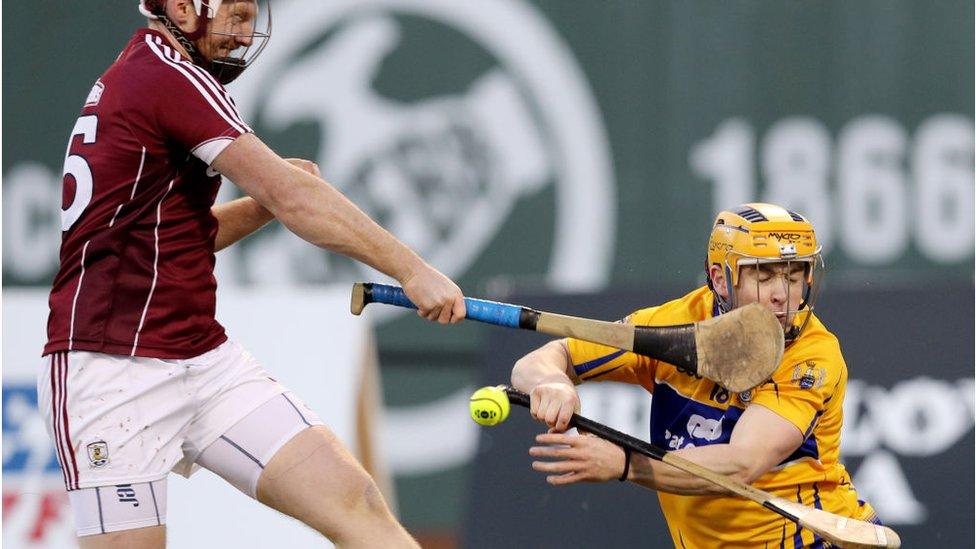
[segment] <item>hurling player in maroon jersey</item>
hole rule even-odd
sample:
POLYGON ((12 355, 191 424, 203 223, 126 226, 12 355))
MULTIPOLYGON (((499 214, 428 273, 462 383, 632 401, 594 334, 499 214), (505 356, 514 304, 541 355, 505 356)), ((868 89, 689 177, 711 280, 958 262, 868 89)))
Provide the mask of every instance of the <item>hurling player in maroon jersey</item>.
POLYGON ((39 398, 60 461, 82 547, 163 547, 165 543, 166 479, 171 470, 187 476, 199 467, 207 468, 253 498, 302 521, 342 546, 393 547, 417 545, 392 516, 372 479, 299 397, 278 383, 215 321, 214 253, 253 232, 273 218, 310 243, 352 257, 398 280, 423 317, 443 323, 458 322, 466 315, 461 289, 369 218, 322 178, 313 162, 282 159, 253 134, 224 87, 252 62, 270 37, 270 18, 258 19, 267 2, 251 0, 142 0, 139 9, 149 20, 148 28, 138 29, 112 65, 97 79, 71 132, 65 157, 60 266, 52 288, 44 365, 38 382, 39 398), (222 175, 237 184, 249 197, 214 206, 222 175))

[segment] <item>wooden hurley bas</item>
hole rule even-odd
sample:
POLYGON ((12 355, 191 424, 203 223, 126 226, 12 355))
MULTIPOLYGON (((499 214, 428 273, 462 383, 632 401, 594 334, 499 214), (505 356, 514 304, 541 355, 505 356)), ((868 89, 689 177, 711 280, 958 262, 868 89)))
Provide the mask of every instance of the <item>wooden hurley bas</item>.
MULTIPOLYGON (((505 327, 535 331, 561 337, 570 337, 622 349, 665 362, 712 380, 734 393, 749 390, 768 380, 781 361, 784 348, 784 331, 774 314, 759 304, 751 304, 714 318, 692 324, 656 327, 625 324, 551 313, 516 305, 465 297, 468 319, 505 327)), ((358 316, 368 303, 380 303, 409 308, 416 308, 399 287, 372 283, 354 283, 352 293, 351 312, 358 316)))

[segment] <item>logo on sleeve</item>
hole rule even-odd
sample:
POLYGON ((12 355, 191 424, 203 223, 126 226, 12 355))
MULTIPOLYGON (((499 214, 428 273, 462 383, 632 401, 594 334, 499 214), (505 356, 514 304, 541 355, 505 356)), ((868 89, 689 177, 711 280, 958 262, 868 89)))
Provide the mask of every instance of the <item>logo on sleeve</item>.
POLYGON ((102 440, 98 440, 87 445, 87 450, 91 468, 100 468, 106 465, 109 460, 108 444, 102 440))
POLYGON ((802 389, 806 390, 814 388, 822 388, 826 375, 826 369, 822 367, 818 368, 814 361, 807 361, 803 364, 799 364, 794 367, 791 382, 796 384, 802 389))
POLYGON ((87 97, 84 106, 88 107, 97 105, 103 93, 104 89, 103 83, 99 79, 94 85, 87 97))

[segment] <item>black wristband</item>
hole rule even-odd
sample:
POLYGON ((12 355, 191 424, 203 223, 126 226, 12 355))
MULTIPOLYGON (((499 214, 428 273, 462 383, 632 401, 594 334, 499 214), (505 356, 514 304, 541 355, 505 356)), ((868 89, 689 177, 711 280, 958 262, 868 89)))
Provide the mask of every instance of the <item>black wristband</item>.
POLYGON ((626 447, 622 447, 625 455, 625 461, 622 475, 618 479, 618 481, 622 482, 626 481, 629 473, 630 464, 631 456, 631 450, 626 447))

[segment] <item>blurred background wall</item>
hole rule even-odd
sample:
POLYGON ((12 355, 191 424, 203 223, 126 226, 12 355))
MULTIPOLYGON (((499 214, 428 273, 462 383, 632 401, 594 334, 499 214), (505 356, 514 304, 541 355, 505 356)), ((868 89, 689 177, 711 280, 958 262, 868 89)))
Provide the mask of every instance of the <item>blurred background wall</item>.
MULTIPOLYGON (((608 319, 700 285, 707 229, 716 210, 750 200, 778 201, 811 217, 825 246, 828 269, 821 314, 859 358, 851 362, 852 402, 844 444, 853 468, 875 455, 875 479, 899 489, 879 495, 892 500, 886 518, 896 529, 942 532, 931 522, 940 493, 910 472, 925 470, 945 482, 965 481, 957 504, 937 511, 973 539, 973 399, 974 105, 973 2, 960 1, 713 2, 514 0, 274 0, 275 35, 262 58, 229 88, 248 122, 281 154, 315 159, 326 177, 375 218, 460 283, 469 295, 503 299, 519 296, 565 311, 579 310, 589 298, 608 319), (893 321, 886 329, 918 325, 954 337, 934 355, 904 350, 917 330, 894 339, 866 317, 893 321)), ((3 289, 48 286, 58 263, 60 175, 66 138, 88 90, 141 22, 132 2, 69 3, 41 0, 3 6, 3 289)), ((469 490, 480 482, 471 465, 486 441, 466 417, 465 398, 476 384, 507 382, 507 365, 481 370, 497 355, 513 358, 542 342, 471 324, 447 328, 424 323, 408 313, 375 307, 367 313, 374 328, 385 402, 379 447, 394 478, 400 518, 430 546, 457 544, 466 520, 469 490)), ((224 287, 299 294, 307 288, 382 278, 357 264, 312 248, 275 225, 220 255, 218 277, 224 287)), ((24 473, 6 441, 20 427, 8 417, 8 383, 4 380, 4 478, 24 473)), ((519 494, 547 493, 541 476, 512 488, 519 494)), ((639 394, 621 422, 644 413, 639 394)), ((342 306, 328 312, 352 323, 342 306)), ((238 195, 228 183, 222 198, 238 195)))

